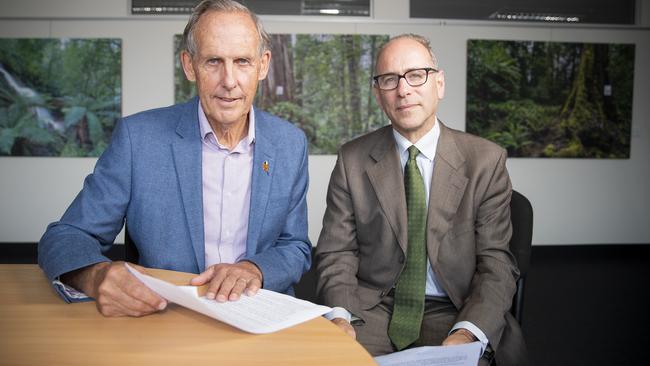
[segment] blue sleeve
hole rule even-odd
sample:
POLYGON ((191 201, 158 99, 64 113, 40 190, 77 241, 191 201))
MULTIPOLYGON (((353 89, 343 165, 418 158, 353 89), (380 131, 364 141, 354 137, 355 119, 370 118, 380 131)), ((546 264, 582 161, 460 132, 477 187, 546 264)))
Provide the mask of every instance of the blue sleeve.
MULTIPOLYGON (((38 263, 52 283, 62 274, 97 263, 110 261, 104 254, 110 247, 123 226, 126 210, 130 200, 131 188, 131 144, 127 124, 121 119, 114 129, 111 144, 98 160, 93 173, 86 177, 83 188, 68 208, 60 220, 49 225, 38 245, 38 263)), ((60 289, 55 286, 56 291, 61 293, 60 289)))

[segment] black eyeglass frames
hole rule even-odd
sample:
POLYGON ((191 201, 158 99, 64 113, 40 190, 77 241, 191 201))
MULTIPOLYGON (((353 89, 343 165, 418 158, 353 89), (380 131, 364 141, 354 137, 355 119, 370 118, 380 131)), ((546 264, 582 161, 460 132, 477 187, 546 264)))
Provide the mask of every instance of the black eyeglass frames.
POLYGON ((397 88, 400 79, 404 78, 409 85, 413 87, 420 86, 427 82, 429 73, 434 72, 438 72, 438 69, 427 67, 425 68, 419 68, 410 70, 401 75, 393 73, 382 74, 373 77, 374 84, 381 90, 392 90, 397 88))

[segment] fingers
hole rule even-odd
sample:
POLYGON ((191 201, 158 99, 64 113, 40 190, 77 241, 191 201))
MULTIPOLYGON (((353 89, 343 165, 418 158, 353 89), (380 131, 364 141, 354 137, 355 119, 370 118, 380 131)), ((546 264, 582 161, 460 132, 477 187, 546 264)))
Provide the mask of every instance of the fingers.
POLYGON ((224 302, 229 299, 229 295, 234 287, 239 277, 237 275, 229 274, 231 275, 226 274, 226 277, 221 281, 219 281, 219 277, 217 275, 210 287, 216 287, 215 282, 219 282, 218 289, 216 293, 215 299, 219 302, 224 302))
POLYGON ((262 285, 260 273, 258 269, 251 268, 255 264, 247 263, 239 263, 235 264, 219 264, 212 266, 207 270, 192 280, 191 285, 207 282, 206 278, 211 276, 209 285, 206 294, 206 298, 215 300, 219 302, 231 301, 235 301, 240 298, 242 293, 246 293, 249 296, 253 296, 258 292, 262 285))
POLYGON ((137 264, 136 264, 129 262, 128 261, 128 265, 134 269, 135 269, 139 272, 143 274, 147 274, 146 269, 146 268, 137 264))
POLYGON ((239 299, 243 291, 247 288, 248 282, 248 281, 242 278, 237 278, 234 285, 231 290, 229 295, 228 298, 230 301, 235 301, 239 299))
POLYGON ((352 338, 352 339, 356 339, 356 332, 354 328, 350 325, 348 325, 344 330, 346 334, 352 338))
POLYGON ((114 297, 110 298, 108 296, 104 296, 99 300, 97 302, 97 309, 105 316, 115 317, 116 316, 129 316, 138 317, 150 314, 159 310, 146 303, 124 293, 121 293, 114 297))
POLYGON ((354 339, 356 339, 356 332, 353 326, 346 320, 342 318, 335 318, 331 321, 335 324, 346 333, 346 334, 354 339))
POLYGON ((195 276, 192 280, 191 278, 190 284, 194 286, 199 286, 203 285, 208 282, 213 278, 214 274, 214 270, 215 266, 210 266, 203 272, 196 277, 195 276))
MULTIPOLYGON (((161 310, 165 308, 167 303, 164 299, 148 288, 127 271, 122 262, 114 262, 105 271, 96 292, 96 304, 99 311, 106 316, 141 316, 153 313, 161 310)), ((137 269, 142 270, 142 266, 137 269)))
POLYGON ((467 330, 463 329, 459 329, 448 336, 442 343, 443 346, 452 345, 456 345, 474 342, 476 340, 474 336, 467 330))
POLYGON ((252 296, 256 294, 262 286, 263 276, 262 272, 256 264, 252 262, 248 261, 243 261, 236 264, 247 273, 247 285, 245 291, 248 296, 252 296))
MULTIPOLYGON (((213 276, 210 281, 206 295, 206 298, 211 299, 216 299, 217 301, 224 302, 228 298, 224 296, 222 292, 222 298, 217 297, 218 293, 221 289, 221 287, 226 287, 230 283, 235 281, 233 280, 226 282, 228 275, 227 265, 215 265, 210 268, 213 269, 213 276)), ((231 283, 228 289, 233 288, 231 283)))
POLYGON ((249 281, 245 291, 248 296, 254 296, 259 290, 262 286, 262 285, 261 281, 257 278, 255 278, 250 281, 249 281))
POLYGON ((455 335, 451 334, 453 335, 448 336, 442 343, 443 346, 456 345, 462 344, 465 343, 463 337, 462 340, 459 336, 455 335))
MULTIPOLYGON (((251 278, 247 280, 241 277, 236 279, 235 283, 231 290, 228 296, 228 300, 232 301, 236 301, 240 298, 242 293, 246 293, 247 296, 254 296, 258 292, 261 287, 261 282, 256 278, 251 278)), ((224 296, 226 296, 225 293, 224 291, 224 296)))

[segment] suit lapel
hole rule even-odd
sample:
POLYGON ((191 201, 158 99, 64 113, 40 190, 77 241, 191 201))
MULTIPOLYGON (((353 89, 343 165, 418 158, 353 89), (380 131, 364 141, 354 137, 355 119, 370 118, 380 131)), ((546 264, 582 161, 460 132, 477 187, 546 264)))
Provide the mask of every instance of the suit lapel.
POLYGON ((377 163, 366 169, 371 184, 377 196, 380 205, 397 239, 399 245, 405 254, 407 245, 407 214, 405 194, 402 169, 393 135, 391 126, 386 126, 383 130, 370 154, 371 158, 377 163))
POLYGON ((436 264, 440 242, 450 228, 451 222, 458 208, 466 187, 468 180, 458 169, 464 164, 464 158, 459 150, 452 133, 448 128, 438 121, 440 125, 440 135, 434 161, 434 166, 430 191, 427 222, 427 252, 432 265, 436 264))
POLYGON ((191 242, 200 272, 205 271, 205 263, 202 194, 202 155, 198 117, 198 98, 194 98, 193 102, 187 103, 177 127, 176 132, 178 136, 172 143, 172 148, 177 177, 179 183, 183 205, 190 235, 191 242))
POLYGON ((266 132, 267 127, 267 122, 262 114, 255 110, 255 141, 253 161, 250 204, 247 240, 247 256, 251 256, 255 254, 258 240, 266 211, 275 165, 274 159, 276 152, 276 148, 266 137, 269 132, 266 132))

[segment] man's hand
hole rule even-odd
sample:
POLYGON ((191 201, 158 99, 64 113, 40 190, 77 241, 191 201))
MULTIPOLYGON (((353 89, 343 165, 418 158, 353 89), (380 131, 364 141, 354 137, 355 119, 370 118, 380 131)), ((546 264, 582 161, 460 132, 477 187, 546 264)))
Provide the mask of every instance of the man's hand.
POLYGON ((252 296, 262 287, 263 276, 261 271, 254 263, 247 261, 242 261, 234 264, 216 264, 209 267, 208 269, 191 280, 190 284, 196 286, 200 286, 209 282, 206 298, 211 299, 215 299, 219 302, 234 301, 238 300, 245 290, 247 295, 252 296))
POLYGON ((348 335, 354 339, 356 339, 356 333, 352 325, 346 320, 342 318, 335 318, 330 321, 339 327, 341 329, 348 335))
MULTIPOLYGON (((138 317, 150 314, 165 309, 167 302, 132 275, 126 268, 123 262, 102 262, 65 274, 61 278, 62 282, 82 291, 87 295, 95 299, 97 308, 102 315, 110 317, 125 316, 131 316, 138 317)), ((133 264, 129 264, 142 273, 145 268, 133 264)))
POLYGON ((468 329, 460 328, 448 336, 442 343, 443 346, 452 345, 456 345, 470 343, 477 341, 477 339, 468 329))

